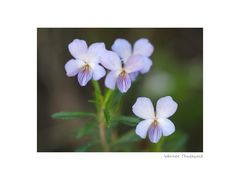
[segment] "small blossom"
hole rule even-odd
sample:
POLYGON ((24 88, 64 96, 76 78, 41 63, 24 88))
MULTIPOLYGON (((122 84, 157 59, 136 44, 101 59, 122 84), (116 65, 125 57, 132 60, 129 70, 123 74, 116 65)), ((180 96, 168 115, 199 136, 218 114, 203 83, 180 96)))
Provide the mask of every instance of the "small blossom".
POLYGON ((141 38, 134 43, 133 50, 131 45, 127 40, 123 39, 116 39, 113 45, 112 46, 112 50, 118 54, 123 62, 126 63, 131 56, 136 55, 141 55, 143 59, 144 65, 142 69, 136 72, 130 74, 130 77, 133 82, 139 74, 139 72, 143 74, 148 72, 150 69, 152 65, 152 60, 149 58, 153 52, 154 49, 152 44, 147 40, 149 39, 141 38))
POLYGON ((88 47, 85 41, 84 40, 74 39, 68 46, 69 51, 74 58, 74 59, 69 60, 65 65, 66 74, 68 77, 72 77, 77 75, 79 84, 84 87, 93 77, 94 80, 98 80, 102 78, 106 73, 105 69, 101 66, 99 65, 100 61, 100 55, 105 49, 105 44, 103 43, 95 43, 88 47))
POLYGON ((109 51, 106 50, 101 56, 101 63, 106 69, 110 70, 110 71, 106 77, 105 82, 105 86, 111 89, 114 89, 116 84, 117 84, 118 89, 123 93, 127 92, 130 87, 131 87, 131 83, 130 74, 138 71, 142 69, 144 64, 143 61, 142 57, 139 55, 135 55, 130 57, 127 62, 123 64, 119 57, 115 52, 109 51))
POLYGON ((132 108, 134 114, 144 120, 139 123, 136 128, 136 134, 140 136, 141 138, 145 139, 148 133, 149 138, 152 143, 157 143, 160 139, 162 135, 164 136, 168 136, 175 132, 175 127, 171 120, 167 119, 171 116, 176 112, 178 104, 169 96, 165 96, 167 97, 160 98, 157 102, 156 108, 156 112, 155 113, 153 105, 150 99, 145 97, 139 97, 135 103, 132 108))

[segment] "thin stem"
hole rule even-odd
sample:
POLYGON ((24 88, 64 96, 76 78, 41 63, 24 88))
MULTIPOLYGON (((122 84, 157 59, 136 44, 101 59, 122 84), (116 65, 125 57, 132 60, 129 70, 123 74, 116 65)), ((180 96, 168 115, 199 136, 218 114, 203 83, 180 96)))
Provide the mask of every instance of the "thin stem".
POLYGON ((104 101, 104 97, 102 95, 100 87, 98 83, 99 82, 92 80, 94 81, 92 81, 95 92, 96 106, 97 113, 97 117, 99 124, 99 129, 101 144, 104 151, 109 151, 109 147, 106 138, 106 127, 104 113, 105 104, 104 101))
POLYGON ((109 147, 107 142, 106 139, 106 126, 104 118, 104 114, 103 110, 101 110, 98 115, 99 127, 99 129, 101 141, 102 146, 104 151, 107 151, 105 152, 109 151, 109 147))

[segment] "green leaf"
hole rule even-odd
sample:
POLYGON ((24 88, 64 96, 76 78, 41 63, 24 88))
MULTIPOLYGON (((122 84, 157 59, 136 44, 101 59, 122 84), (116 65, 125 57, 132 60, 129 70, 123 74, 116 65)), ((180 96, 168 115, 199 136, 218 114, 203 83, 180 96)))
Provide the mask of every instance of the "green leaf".
POLYGON ((97 121, 93 121, 86 123, 83 127, 79 128, 76 130, 75 131, 75 136, 78 140, 79 139, 86 135, 90 133, 94 126, 96 122, 97 121))
POLYGON ((95 117, 97 116, 93 113, 85 112, 58 112, 51 115, 51 117, 55 119, 62 119, 64 120, 77 119, 84 117, 95 117))
POLYGON ((105 109, 104 112, 105 121, 108 128, 109 126, 110 128, 111 120, 111 115, 109 109, 105 109))
POLYGON ((126 133, 118 139, 111 144, 113 146, 125 143, 134 142, 141 140, 137 135, 136 136, 135 130, 132 130, 126 133))
POLYGON ((89 103, 91 103, 95 104, 97 102, 94 100, 88 100, 89 103))
POLYGON ((116 89, 113 94, 112 97, 111 102, 111 106, 114 107, 118 104, 119 104, 119 102, 123 96, 124 94, 119 91, 116 89))
POLYGON ((111 106, 110 102, 112 101, 112 98, 114 94, 114 91, 110 89, 107 89, 105 94, 104 97, 104 102, 105 106, 111 106))
MULTIPOLYGON (((100 141, 96 140, 98 141, 92 141, 88 143, 81 145, 79 148, 75 149, 75 152, 90 152, 94 150, 92 149, 91 148, 93 147, 99 149, 100 147, 100 141)), ((95 149, 94 152, 96 152, 95 149)))
POLYGON ((119 116, 115 118, 111 121, 115 121, 115 122, 124 124, 130 126, 136 126, 141 120, 139 118, 130 116, 119 116))
POLYGON ((168 152, 181 152, 185 150, 186 144, 188 140, 188 135, 185 133, 180 131, 176 131, 176 132, 169 136, 165 138, 164 142, 162 146, 163 151, 168 152))
POLYGON ((85 152, 90 149, 93 145, 92 143, 87 143, 89 144, 83 145, 75 150, 75 152, 85 152))

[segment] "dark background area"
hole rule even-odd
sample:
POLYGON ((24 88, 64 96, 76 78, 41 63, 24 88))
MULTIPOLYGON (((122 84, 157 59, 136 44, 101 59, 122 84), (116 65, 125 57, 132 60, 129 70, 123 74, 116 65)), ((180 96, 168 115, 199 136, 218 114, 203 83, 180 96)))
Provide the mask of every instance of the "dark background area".
MULTIPOLYGON (((65 75, 64 65, 67 61, 72 58, 68 50, 68 44, 75 38, 86 40, 88 45, 97 42, 105 42, 106 48, 110 49, 113 43, 116 38, 126 38, 132 45, 138 38, 148 38, 153 45, 155 49, 151 58, 153 61, 153 65, 149 73, 140 76, 124 97, 123 115, 133 115, 131 108, 137 97, 142 96, 148 97, 152 99, 154 106, 158 99, 163 96, 170 95, 178 104, 178 111, 170 118, 174 123, 177 131, 186 134, 186 144, 182 151, 189 152, 203 152, 203 28, 197 28, 114 28, 37 28, 37 112, 37 149, 39 152, 72 151, 82 144, 89 140, 86 138, 79 140, 74 139, 73 131, 75 127, 80 127, 89 119, 66 121, 60 121, 51 118, 51 114, 61 111, 77 111, 81 110, 93 112, 95 107, 87 101, 93 97, 93 92, 91 82, 85 87, 78 86, 77 77, 69 78, 65 75)), ((104 77, 99 81, 104 87, 104 77)), ((120 127, 123 132, 130 127, 120 127)), ((141 143, 139 146, 141 151, 141 143)))

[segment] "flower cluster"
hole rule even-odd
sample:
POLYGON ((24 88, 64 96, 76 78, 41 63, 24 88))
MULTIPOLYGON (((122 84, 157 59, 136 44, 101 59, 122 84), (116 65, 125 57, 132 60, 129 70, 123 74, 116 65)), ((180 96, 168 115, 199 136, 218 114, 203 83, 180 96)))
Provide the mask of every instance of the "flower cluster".
POLYGON ((128 62, 129 60, 135 56, 138 56, 143 62, 143 67, 138 71, 136 71, 130 74, 131 80, 134 81, 139 73, 139 72, 143 74, 148 72, 150 69, 152 65, 152 60, 149 58, 152 54, 154 49, 152 44, 146 39, 143 38, 136 41, 132 49, 131 45, 127 40, 123 39, 117 39, 114 43, 112 47, 112 50, 118 54, 124 64, 128 62))
POLYGON ((123 39, 117 39, 112 46, 112 51, 106 49, 104 43, 94 43, 88 47, 86 42, 83 40, 75 39, 69 44, 68 48, 71 54, 75 58, 68 61, 65 65, 66 74, 69 78, 77 75, 79 84, 84 87, 91 79, 98 80, 105 76, 106 72, 103 66, 110 71, 106 77, 105 82, 106 87, 111 89, 115 89, 116 83, 119 90, 123 93, 127 92, 131 86, 132 81, 134 81, 139 73, 147 73, 150 69, 152 65, 152 60, 149 58, 153 52, 153 47, 150 42, 146 39, 140 39, 136 41, 132 49, 131 44, 127 40, 123 39))
MULTIPOLYGON (((146 39, 143 38, 136 41, 133 46, 125 39, 116 39, 111 48, 111 50, 107 50, 104 43, 100 42, 92 44, 88 47, 86 42, 84 40, 74 39, 68 46, 69 51, 74 58, 70 60, 65 64, 66 76, 72 77, 77 75, 78 81, 81 86, 85 86, 91 79, 98 80, 104 77, 106 75, 105 81, 105 86, 110 89, 115 89, 116 85, 121 93, 126 93, 139 74, 144 74, 148 72, 152 65, 152 61, 150 58, 154 50, 153 45, 146 39), (109 71, 107 75, 105 68, 109 71)), ((171 134, 175 131, 175 127, 171 120, 167 119, 177 111, 177 104, 170 96, 166 96, 157 100, 156 111, 155 113, 151 100, 145 97, 139 97, 132 108, 134 114, 140 118, 145 119, 139 123, 136 128, 136 134, 145 139, 148 134, 151 143, 157 143, 160 139, 162 135, 167 136, 171 134)))

